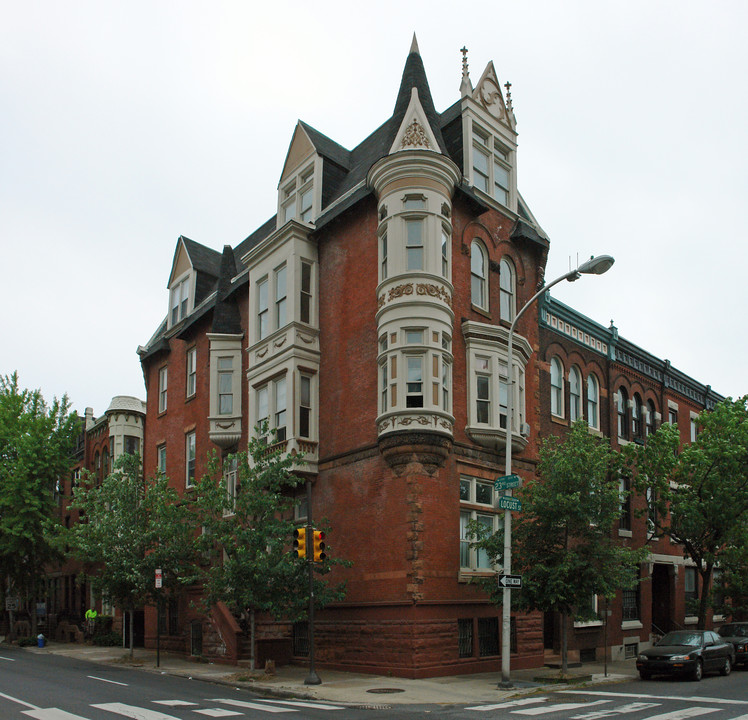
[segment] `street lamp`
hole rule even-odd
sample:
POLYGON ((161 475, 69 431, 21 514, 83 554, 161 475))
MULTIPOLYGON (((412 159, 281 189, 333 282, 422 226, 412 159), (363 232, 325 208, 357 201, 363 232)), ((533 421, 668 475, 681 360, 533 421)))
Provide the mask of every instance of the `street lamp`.
MULTIPOLYGON (((582 274, 602 275, 614 264, 614 258, 607 254, 591 258, 574 269, 564 274, 545 285, 516 313, 509 330, 507 345, 507 364, 509 377, 507 397, 507 417, 505 459, 505 476, 511 475, 512 459, 512 429, 514 424, 513 391, 514 380, 513 363, 513 339, 515 327, 522 314, 543 294, 559 283, 565 280, 573 282, 580 278, 582 274)), ((499 687, 504 688, 512 687, 510 676, 510 626, 511 610, 510 603, 511 591, 510 587, 504 587, 502 593, 502 628, 501 663, 502 677, 499 687)), ((504 555, 503 575, 511 575, 511 509, 506 509, 504 515, 504 555)), ((511 496, 512 489, 505 491, 511 496)))

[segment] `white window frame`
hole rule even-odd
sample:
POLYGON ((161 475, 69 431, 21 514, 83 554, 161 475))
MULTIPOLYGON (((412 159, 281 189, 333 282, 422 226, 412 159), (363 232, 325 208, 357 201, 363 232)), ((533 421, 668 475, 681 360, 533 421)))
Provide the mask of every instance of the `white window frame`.
POLYGON ((424 217, 408 217, 404 219, 405 227, 405 266, 406 272, 421 272, 425 270, 426 240, 426 222, 424 217), (411 235, 410 228, 419 228, 417 235, 411 235), (411 264, 412 257, 415 261, 411 264))
POLYGON ((564 367, 562 362, 557 356, 553 356, 550 363, 551 411, 551 415, 560 418, 565 418, 564 397, 564 367))
MULTIPOLYGON (((280 443, 287 442, 292 435, 292 429, 290 424, 291 416, 289 409, 289 388, 288 375, 284 374, 267 381, 254 388, 256 408, 257 425, 261 424, 263 420, 267 421, 269 434, 275 432, 273 443, 280 443)), ((270 437, 266 437, 266 441, 270 442, 270 437)))
POLYGON ((164 364, 159 370, 158 410, 159 414, 166 412, 168 407, 168 366, 164 364))
POLYGON ((230 416, 234 415, 234 377, 233 356, 220 355, 216 358, 217 366, 217 414, 223 416, 230 416), (225 407, 224 400, 227 400, 229 406, 225 407), (228 385, 228 393, 227 391, 226 382, 228 385))
POLYGON ((471 540, 467 537, 465 532, 468 521, 482 519, 490 521, 491 533, 497 532, 503 526, 503 516, 496 508, 498 493, 493 487, 493 481, 461 474, 459 483, 460 523, 459 563, 461 572, 495 572, 495 567, 490 564, 486 557, 484 562, 481 554, 485 552, 470 546, 471 540), (488 502, 479 501, 477 491, 479 486, 489 493, 488 502), (463 562, 467 558, 467 565, 463 562))
POLYGON ((169 327, 176 325, 189 314, 190 306, 191 275, 188 274, 173 285, 170 291, 170 300, 169 327))
POLYGON ((516 273, 514 265, 510 258, 505 256, 500 259, 499 270, 500 304, 499 304, 501 320, 511 323, 514 318, 516 310, 516 273))
POLYGON ((301 372, 299 376, 298 429, 298 437, 307 440, 311 440, 314 432, 313 423, 313 378, 309 373, 301 372), (305 435, 302 431, 302 418, 306 415, 307 431, 305 435))
POLYGON ((450 265, 451 233, 446 225, 442 224, 441 227, 441 274, 445 279, 449 279, 450 275, 450 265))
POLYGON ((196 475, 196 434, 194 430, 185 434, 185 487, 190 488, 194 486, 194 482, 196 475))
POLYGON ((166 451, 166 445, 167 444, 163 443, 157 446, 157 468, 158 472, 162 474, 166 474, 166 462, 167 458, 166 451))
POLYGON ((266 276, 258 281, 257 288, 257 331, 259 341, 265 338, 271 333, 270 324, 269 303, 270 285, 269 278, 266 276))
POLYGON ((274 309, 274 315, 275 327, 272 329, 278 329, 284 327, 288 321, 288 315, 287 311, 288 307, 287 296, 288 274, 285 262, 274 271, 274 294, 275 298, 274 309))
POLYGON ((223 474, 227 498, 227 506, 224 510, 223 515, 228 516, 233 515, 238 485, 238 465, 237 458, 232 455, 224 458, 223 469, 223 474))
POLYGON ((599 382, 595 373, 590 373, 587 378, 587 422, 590 428, 599 430, 600 426, 599 417, 599 399, 600 397, 599 382), (592 386, 594 389, 594 399, 590 389, 592 386))
POLYGON ((307 223, 313 223, 315 216, 315 185, 314 181, 315 171, 315 166, 313 162, 302 167, 292 178, 282 185, 280 192, 280 202, 279 215, 282 219, 281 226, 292 220, 296 220, 307 223))
POLYGON ((470 253, 471 261, 471 305, 485 311, 489 310, 489 303, 488 298, 489 294, 488 271, 488 255, 486 250, 482 243, 478 240, 474 239, 471 244, 471 249, 470 253), (479 259, 482 266, 481 268, 476 267, 476 261, 479 259))
POLYGON ((511 202, 512 182, 512 150, 492 133, 473 121, 472 126, 472 134, 471 181, 474 188, 487 195, 504 207, 509 207, 511 202), (480 156, 483 160, 484 166, 480 168, 477 160, 480 156))
POLYGON ((197 348, 193 346, 186 352, 186 399, 195 396, 196 392, 197 359, 197 348))
POLYGON ((313 290, 313 283, 314 263, 310 261, 302 259, 299 266, 299 321, 306 324, 311 324, 313 319, 313 301, 314 297, 313 290), (308 272, 304 270, 308 267, 308 272))
POLYGON ((569 385, 569 419, 571 423, 583 417, 582 390, 582 376, 580 370, 576 365, 572 365, 569 371, 569 377, 568 381, 569 385))

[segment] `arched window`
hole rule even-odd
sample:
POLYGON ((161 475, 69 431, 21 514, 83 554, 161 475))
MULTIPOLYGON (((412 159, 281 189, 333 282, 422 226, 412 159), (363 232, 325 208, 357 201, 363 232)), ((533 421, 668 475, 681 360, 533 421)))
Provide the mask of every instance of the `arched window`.
POLYGON ((482 246, 479 242, 474 240, 471 245, 471 301, 473 305, 484 309, 488 308, 487 295, 487 260, 485 252, 482 246))
POLYGON ((572 423, 582 417, 582 385, 580 372, 576 366, 572 366, 569 373, 569 391, 570 401, 569 418, 572 423))
POLYGON ((110 464, 110 457, 109 452, 107 448, 103 449, 103 455, 102 468, 103 476, 105 477, 109 475, 111 471, 110 464))
POLYGON ((558 417, 564 417, 563 396, 563 368, 559 359, 555 356, 551 361, 550 367, 551 389, 551 414, 558 417))
POLYGON ((632 416, 633 434, 634 438, 644 438, 643 411, 642 399, 638 393, 634 395, 634 400, 632 408, 632 416))
POLYGON ((618 437, 624 439, 629 439, 629 429, 627 420, 628 400, 628 396, 625 388, 620 387, 617 396, 617 411, 618 437))
POLYGON ((655 414, 656 412, 653 400, 648 400, 647 403, 646 433, 647 436, 655 432, 655 414))
POLYGON ((515 313, 515 275, 513 266, 509 258, 503 257, 500 262, 500 318, 512 323, 515 313))
POLYGON ((599 429, 599 385, 595 375, 592 373, 588 375, 587 384, 587 421, 589 426, 595 429, 599 429))

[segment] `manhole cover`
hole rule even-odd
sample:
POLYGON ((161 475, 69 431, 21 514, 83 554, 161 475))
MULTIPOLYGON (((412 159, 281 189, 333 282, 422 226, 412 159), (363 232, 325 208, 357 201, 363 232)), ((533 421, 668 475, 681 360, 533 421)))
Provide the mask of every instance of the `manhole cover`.
POLYGON ((404 692, 404 689, 398 688, 377 688, 373 689, 370 689, 365 692, 376 694, 390 694, 404 692))

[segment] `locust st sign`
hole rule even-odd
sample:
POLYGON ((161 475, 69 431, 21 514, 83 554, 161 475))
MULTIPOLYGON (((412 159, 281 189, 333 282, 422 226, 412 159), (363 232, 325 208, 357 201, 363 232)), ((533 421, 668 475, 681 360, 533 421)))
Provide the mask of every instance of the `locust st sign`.
POLYGON ((521 589, 522 585, 522 579, 520 575, 502 575, 504 574, 498 576, 498 583, 501 588, 517 589, 521 589))
POLYGON ((520 478, 515 474, 508 475, 497 478, 494 483, 494 488, 499 491, 519 487, 520 483, 520 478))
POLYGON ((507 496, 500 496, 498 500, 498 507, 503 510, 517 511, 521 511, 521 502, 518 498, 507 496))

